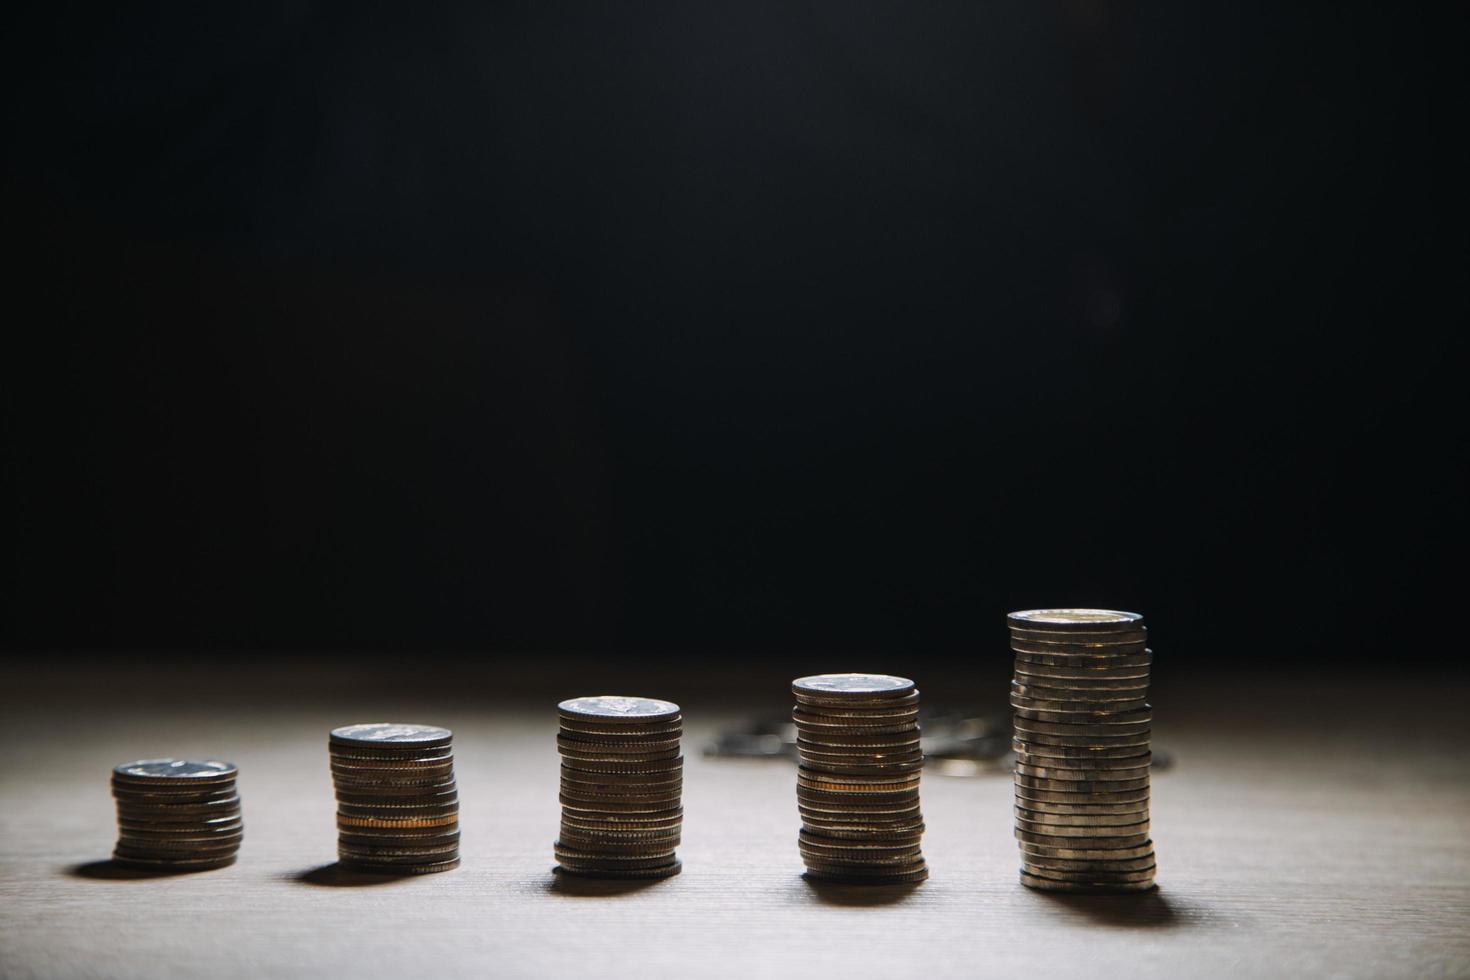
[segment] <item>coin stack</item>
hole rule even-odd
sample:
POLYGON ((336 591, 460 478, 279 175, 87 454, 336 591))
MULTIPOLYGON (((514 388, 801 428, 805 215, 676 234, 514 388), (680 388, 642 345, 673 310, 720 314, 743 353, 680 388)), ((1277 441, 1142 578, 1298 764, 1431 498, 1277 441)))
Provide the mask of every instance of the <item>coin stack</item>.
POLYGON ((334 729, 328 743, 337 804, 338 850, 340 864, 351 869, 384 874, 415 875, 449 871, 459 866, 459 808, 452 753, 452 732, 441 727, 391 723, 365 723, 334 729))
POLYGON ((923 763, 918 720, 919 693, 910 679, 876 674, 826 674, 799 678, 792 683, 799 760, 797 795, 802 825, 798 844, 808 879, 866 884, 916 883, 925 880, 929 873, 919 845, 924 829, 919 800, 920 775, 923 763))
POLYGON ((119 765, 114 769, 111 783, 118 813, 119 835, 113 857, 115 863, 145 869, 174 871, 215 869, 234 864, 243 835, 240 801, 236 786, 237 768, 226 762, 155 758, 119 765))
POLYGON ((1016 668, 1011 690, 1014 720, 1016 831, 1022 858, 1021 883, 1036 889, 1076 892, 1144 891, 1154 887, 1155 857, 1149 830, 1151 706, 1146 701, 1151 659, 1142 617, 1134 613, 1089 609, 1051 609, 1010 613, 1008 621, 1016 668))
POLYGON ((680 873, 681 863, 674 853, 682 838, 682 720, 679 705, 663 700, 605 695, 576 698, 559 703, 560 729, 557 740, 561 758, 560 794, 561 812, 560 836, 553 846, 559 872, 584 877, 643 879, 666 878, 680 873))

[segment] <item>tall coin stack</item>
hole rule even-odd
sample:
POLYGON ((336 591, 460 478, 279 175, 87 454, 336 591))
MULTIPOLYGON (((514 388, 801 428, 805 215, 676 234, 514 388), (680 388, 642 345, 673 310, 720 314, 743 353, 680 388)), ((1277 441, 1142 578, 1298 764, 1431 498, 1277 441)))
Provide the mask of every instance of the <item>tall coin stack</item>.
POLYGON ((919 693, 910 679, 876 674, 828 674, 797 678, 792 685, 799 760, 797 795, 802 825, 798 844, 808 879, 867 884, 916 883, 929 876, 920 845, 924 827, 918 795, 923 762, 918 721, 919 693))
POLYGON ((119 835, 113 857, 115 863, 140 868, 171 871, 207 870, 234 864, 243 835, 240 801, 236 786, 237 768, 225 762, 172 759, 154 759, 128 763, 114 768, 111 784, 117 808, 119 835))
POLYGON ((557 739, 561 759, 560 792, 561 814, 560 835, 554 846, 559 872, 584 877, 644 879, 666 878, 680 873, 681 863, 676 856, 682 830, 682 718, 678 704, 641 697, 589 696, 559 703, 560 730, 557 739))
POLYGON ((452 732, 441 727, 391 723, 365 723, 334 729, 329 738, 331 769, 337 802, 338 853, 341 864, 352 869, 383 874, 414 875, 446 871, 459 867, 459 808, 452 753, 452 732))
POLYGON ((1154 887, 1155 859, 1149 832, 1151 706, 1146 702, 1151 656, 1142 617, 1134 613, 1089 609, 1051 609, 1010 613, 1008 621, 1016 668, 1010 692, 1014 713, 1016 831, 1022 859, 1021 883, 1036 889, 1076 892, 1144 891, 1154 887))

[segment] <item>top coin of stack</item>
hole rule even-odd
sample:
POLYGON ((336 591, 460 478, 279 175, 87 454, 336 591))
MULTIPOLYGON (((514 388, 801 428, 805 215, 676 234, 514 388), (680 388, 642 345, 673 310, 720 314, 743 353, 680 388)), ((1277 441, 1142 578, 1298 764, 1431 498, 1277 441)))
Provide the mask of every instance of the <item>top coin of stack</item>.
POLYGON ((863 883, 911 883, 925 880, 929 873, 919 845, 925 825, 920 811, 919 788, 923 758, 919 743, 918 692, 910 679, 878 674, 827 674, 799 678, 792 683, 799 761, 797 795, 802 824, 798 845, 810 879, 863 883))
POLYGON ((675 851, 682 838, 682 717, 678 704, 657 699, 605 695, 570 699, 559 704, 560 730, 557 741, 561 757, 560 799, 562 812, 560 834, 554 846, 559 872, 586 877, 651 879, 672 877, 682 869, 675 851))
POLYGON ((153 759, 119 765, 113 770, 112 789, 117 808, 119 833, 113 861, 129 866, 160 870, 206 870, 233 865, 243 836, 240 801, 236 787, 237 767, 226 762, 171 759, 153 759))
POLYGON ((1055 891, 1142 891, 1154 887, 1155 862, 1149 819, 1152 707, 1146 700, 1152 654, 1147 647, 1147 632, 1139 614, 1095 609, 1050 609, 1010 613, 1008 620, 1016 670, 1011 687, 1014 721, 1016 832, 1022 857, 1021 882, 1029 887, 1055 891))
POLYGON ((334 729, 328 743, 337 804, 338 850, 340 862, 349 868, 387 874, 424 874, 451 870, 459 866, 459 806, 453 764, 451 731, 435 726, 389 723, 365 723, 334 729))

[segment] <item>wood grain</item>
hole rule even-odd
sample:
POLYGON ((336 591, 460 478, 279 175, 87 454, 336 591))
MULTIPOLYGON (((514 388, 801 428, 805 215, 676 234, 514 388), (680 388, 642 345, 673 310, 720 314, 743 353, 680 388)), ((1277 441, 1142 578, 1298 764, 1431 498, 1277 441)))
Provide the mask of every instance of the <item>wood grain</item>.
POLYGON ((1155 746, 1173 753, 1179 764, 1156 777, 1153 816, 1161 889, 1143 897, 1069 898, 1032 893, 1017 883, 1008 780, 925 777, 929 883, 901 891, 811 886, 799 877, 792 770, 788 763, 704 760, 697 746, 738 711, 687 697, 685 872, 669 881, 638 887, 601 883, 565 888, 549 872, 557 819, 554 711, 543 701, 452 699, 411 703, 390 681, 343 695, 315 678, 284 676, 206 707, 191 697, 107 700, 85 671, 21 676, 4 691, 0 824, 0 971, 5 977, 802 976, 901 977, 1470 976, 1470 767, 1463 681, 1388 691, 1381 682, 1257 690, 1241 679, 1174 685, 1172 705, 1160 699, 1155 746), (463 869, 430 878, 369 883, 337 873, 325 734, 332 725, 380 716, 454 727, 463 805, 463 869), (121 875, 104 863, 114 833, 107 772, 119 760, 165 754, 226 756, 239 764, 248 830, 239 865, 219 872, 164 878, 121 875))

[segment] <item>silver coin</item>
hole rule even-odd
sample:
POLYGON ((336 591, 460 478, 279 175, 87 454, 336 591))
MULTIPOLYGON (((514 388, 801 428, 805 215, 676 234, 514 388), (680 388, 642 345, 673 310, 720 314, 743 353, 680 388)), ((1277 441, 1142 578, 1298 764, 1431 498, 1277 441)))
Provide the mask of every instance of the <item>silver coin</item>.
POLYGON ((1148 840, 1134 846, 1091 848, 1079 846, 1074 839, 1059 845, 1048 843, 1034 843, 1022 840, 1017 843, 1024 860, 1048 859, 1057 858, 1069 860, 1122 860, 1135 859, 1153 855, 1153 842, 1148 840))
POLYGON ((405 723, 361 723, 333 729, 331 733, 331 741, 341 745, 372 747, 386 744, 422 748, 446 746, 452 741, 452 732, 442 727, 405 723))
POLYGON ((1148 698, 1149 678, 1124 678, 1108 681, 1076 681, 1058 678, 1039 678, 1017 674, 1012 681, 1012 691, 1022 696, 1046 700, 1079 700, 1105 702, 1115 700, 1135 700, 1148 698))
POLYGON ((1150 821, 1144 820, 1125 825, 1113 824, 1068 825, 1064 824, 1037 823, 1018 817, 1015 821, 1016 832, 1024 832, 1031 835, 1044 835, 1050 837, 1073 839, 1085 838, 1091 840, 1107 840, 1123 838, 1134 838, 1148 833, 1150 821))
POLYGON ((1109 793, 1116 793, 1149 789, 1150 780, 1148 776, 1117 780, 1079 781, 1044 778, 1015 774, 1013 779, 1017 787, 1036 791, 1090 793, 1094 791, 1109 793))
POLYGON ((1121 680, 1136 682, 1150 678, 1151 668, 1148 663, 1129 665, 1101 665, 1094 663, 1083 666, 1056 666, 1017 658, 1013 663, 1013 668, 1018 680, 1023 679, 1023 675, 1029 676, 1032 682, 1040 684, 1053 684, 1060 680, 1070 684, 1077 682, 1115 682, 1121 680))
POLYGON ((1013 808, 1017 820, 1023 820, 1030 824, 1041 825, 1080 827, 1091 826, 1123 826, 1134 823, 1147 822, 1149 818, 1149 811, 1146 806, 1129 812, 1097 814, 1060 814, 1024 808, 1019 805, 1013 808))
POLYGON ((1011 624, 1009 630, 1011 639, 1035 642, 1054 642, 1101 645, 1124 644, 1145 641, 1148 635, 1147 628, 1141 626, 1135 629, 1106 631, 1062 630, 1021 628, 1011 624))
POLYGON ((1069 654, 1034 652, 1012 649, 1016 664, 1024 664, 1073 669, 1122 668, 1149 666, 1152 662, 1152 651, 1148 649, 1124 654, 1109 655, 1069 654))
POLYGON ((1025 862, 1022 871, 1032 876, 1052 881, 1071 882, 1087 882, 1097 884, 1113 885, 1119 883, 1131 883, 1152 882, 1157 868, 1151 864, 1136 870, 1105 870, 1066 871, 1025 862))
POLYGON ((1101 872, 1118 871, 1125 872, 1149 869, 1155 867, 1156 859, 1154 853, 1150 850, 1145 855, 1133 858, 1078 860, 1043 856, 1022 852, 1023 865, 1040 869, 1049 869, 1072 872, 1079 871, 1097 871, 1101 872))
POLYGON ((120 781, 131 783, 148 783, 181 780, 200 783, 216 782, 235 778, 239 770, 231 763, 209 760, 193 760, 166 758, 134 761, 117 766, 113 769, 114 777, 120 781))
POLYGON ((1143 624, 1143 617, 1139 614, 1114 610, 1083 608, 1058 608, 1054 609, 1037 609, 1012 612, 1007 615, 1008 625, 1021 629, 1056 631, 1101 632, 1139 629, 1143 624))
MULTIPOLYGON (((1016 764, 1036 768, 1051 768, 1057 770, 1105 771, 1129 770, 1129 768, 1141 768, 1146 771, 1153 759, 1151 752, 1119 758, 1057 758, 1044 755, 1033 755, 1028 752, 1016 752, 1016 764)), ((1044 776, 1048 773, 1032 773, 1028 772, 1029 776, 1044 776)))
POLYGON ((915 687, 913 680, 890 675, 859 673, 834 673, 800 677, 792 682, 792 691, 816 696, 831 695, 870 698, 876 696, 896 697, 910 693, 915 687))
POLYGON ((561 702, 557 706, 561 713, 573 718, 604 720, 620 720, 643 723, 669 720, 680 714, 680 706, 671 702, 652 698, 610 695, 575 697, 561 702))
POLYGON ((1017 828, 1013 835, 1021 842, 1043 847, 1052 850, 1069 850, 1090 853, 1109 850, 1126 850, 1131 848, 1147 846, 1151 848, 1152 844, 1146 833, 1131 835, 1099 835, 1088 837, 1059 835, 1047 833, 1037 833, 1017 828))
POLYGON ((1135 712, 1149 712, 1153 706, 1144 698, 1138 698, 1097 701, 1057 698, 1038 698, 1025 695, 1012 691, 1010 698, 1011 706, 1026 717, 1035 717, 1039 720, 1071 720, 1088 721, 1087 716, 1098 715, 1108 717, 1135 712), (1043 715, 1058 715, 1057 719, 1049 719, 1043 715))

